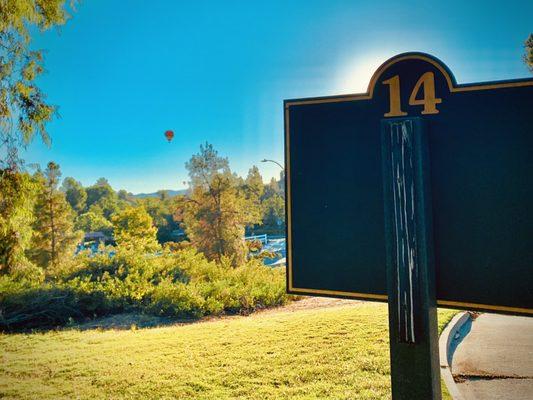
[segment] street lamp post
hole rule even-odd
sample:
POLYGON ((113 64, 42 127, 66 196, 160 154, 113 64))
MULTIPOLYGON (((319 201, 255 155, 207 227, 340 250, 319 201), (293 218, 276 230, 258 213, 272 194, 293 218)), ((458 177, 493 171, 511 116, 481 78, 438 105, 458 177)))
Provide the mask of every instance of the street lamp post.
POLYGON ((278 162, 274 160, 267 159, 263 159, 263 160, 260 161, 263 162, 270 162, 274 163, 279 166, 282 170, 284 173, 285 169, 279 162, 278 162))

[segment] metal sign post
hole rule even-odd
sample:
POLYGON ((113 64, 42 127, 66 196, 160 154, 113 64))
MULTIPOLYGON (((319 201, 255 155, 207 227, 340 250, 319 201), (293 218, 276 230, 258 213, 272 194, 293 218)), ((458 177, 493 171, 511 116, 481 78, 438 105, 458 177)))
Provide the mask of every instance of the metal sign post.
POLYGON ((441 400, 436 302, 430 192, 429 187, 429 159, 427 137, 423 121, 419 118, 381 120, 382 162, 384 194, 386 240, 391 376, 393 398, 399 400, 441 400))

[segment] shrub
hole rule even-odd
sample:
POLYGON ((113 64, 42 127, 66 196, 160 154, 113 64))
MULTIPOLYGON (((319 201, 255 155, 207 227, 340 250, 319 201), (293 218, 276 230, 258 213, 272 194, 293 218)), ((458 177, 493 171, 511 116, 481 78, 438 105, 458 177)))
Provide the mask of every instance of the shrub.
POLYGON ((29 281, 15 281, 3 276, 0 280, 0 329, 5 330, 11 330, 41 328, 48 328, 63 325, 72 320, 78 320, 88 316, 92 317, 102 315, 109 310, 104 307, 105 301, 105 293, 93 290, 88 292, 77 291, 68 286, 48 283, 39 284, 29 281))
POLYGON ((168 280, 165 280, 155 287, 151 293, 149 301, 144 310, 148 313, 156 315, 183 318, 198 318, 205 315, 205 299, 190 285, 184 284, 180 282, 175 283, 168 280))
POLYGON ((224 258, 218 263, 208 261, 203 255, 190 248, 173 252, 167 249, 155 254, 144 254, 135 249, 129 249, 108 247, 93 255, 87 252, 80 253, 72 263, 43 282, 3 277, 0 281, 0 330, 45 328, 63 325, 71 321, 77 321, 122 312, 141 312, 154 315, 181 318, 198 318, 208 315, 219 315, 225 313, 247 313, 257 309, 283 304, 287 301, 284 270, 266 267, 256 260, 249 260, 244 266, 233 268, 230 259, 224 258))

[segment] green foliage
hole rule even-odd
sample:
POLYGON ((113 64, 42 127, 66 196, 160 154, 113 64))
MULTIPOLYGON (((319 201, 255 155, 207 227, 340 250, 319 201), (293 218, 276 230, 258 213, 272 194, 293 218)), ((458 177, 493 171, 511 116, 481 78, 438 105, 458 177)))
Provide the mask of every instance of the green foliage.
POLYGON ((78 213, 82 212, 86 206, 87 197, 87 193, 82 184, 71 177, 67 177, 63 182, 62 189, 65 193, 66 199, 72 208, 78 213))
POLYGON ((260 210, 255 200, 251 198, 250 192, 243 187, 242 182, 230 171, 228 160, 219 156, 217 152, 210 143, 200 147, 200 153, 194 155, 186 165, 191 179, 191 195, 182 202, 182 218, 188 238, 197 249, 205 254, 208 259, 220 262, 223 257, 230 257, 234 266, 242 265, 246 257, 246 247, 244 241, 244 226, 260 222, 260 210))
POLYGON ((283 228, 285 219, 285 201, 279 194, 275 193, 263 201, 263 211, 264 209, 262 224, 267 227, 278 228, 283 228))
POLYGON ((169 197, 167 191, 160 191, 158 198, 148 198, 140 199, 136 202, 143 206, 151 217, 152 217, 154 225, 157 229, 157 238, 160 243, 164 243, 178 239, 177 238, 174 233, 179 230, 180 227, 178 222, 174 219, 173 215, 179 203, 179 198, 169 197))
POLYGON ((2 50, 0 57, 0 146, 5 147, 7 158, 1 160, 7 164, 0 167, 14 167, 18 162, 18 147, 29 143, 37 132, 48 145, 49 139, 45 126, 51 119, 55 111, 55 107, 47 103, 44 94, 35 83, 36 79, 43 71, 43 60, 42 51, 31 50, 29 46, 30 40, 29 29, 34 26, 43 31, 53 26, 64 24, 68 16, 65 7, 65 0, 1 0, 0 5, 0 46, 2 50))
POLYGON ((124 191, 116 193, 105 178, 100 178, 93 186, 86 188, 72 178, 65 179, 60 191, 59 184, 61 174, 58 164, 50 162, 44 172, 40 170, 32 177, 13 168, 2 171, 0 185, 0 268, 5 277, 0 284, 0 329, 6 330, 51 327, 74 321, 117 313, 133 311, 169 318, 195 318, 226 313, 245 313, 286 302, 284 271, 263 266, 259 258, 266 255, 257 246, 252 249, 253 257, 247 258, 248 249, 243 237, 245 226, 260 223, 264 204, 274 203, 266 208, 276 210, 275 199, 281 199, 276 183, 265 186, 257 168, 253 166, 245 180, 230 172, 227 159, 221 158, 209 144, 187 162, 192 186, 191 195, 171 197, 162 190, 157 198, 137 199, 124 191), (81 238, 81 231, 90 232, 99 231, 115 238, 116 247, 102 247, 95 253, 86 250, 75 256, 74 248, 81 238), (175 234, 181 222, 185 224, 190 241, 172 242, 181 238, 175 234))
POLYGON ((533 73, 533 34, 530 34, 528 38, 525 42, 525 51, 524 60, 526 64, 532 73, 533 73))
POLYGON ((160 316, 183 318, 194 318, 225 313, 245 313, 261 308, 282 304, 287 300, 284 270, 267 268, 254 260, 241 267, 232 268, 228 259, 224 258, 221 263, 210 262, 201 254, 191 248, 173 253, 166 251, 156 255, 147 255, 138 249, 118 248, 105 248, 98 254, 81 253, 69 267, 57 272, 57 277, 44 283, 24 280, 16 280, 6 276, 0 282, 0 329, 12 330, 63 325, 72 320, 82 320, 115 313, 134 311, 160 316))
POLYGON ((86 210, 102 215, 110 221, 113 215, 122 210, 128 205, 127 201, 119 199, 118 194, 113 189, 105 178, 99 178, 96 184, 87 188, 86 189, 87 196, 86 205, 86 210))
POLYGON ((245 181, 244 190, 248 199, 251 199, 252 201, 259 202, 259 200, 263 195, 265 190, 263 180, 261 175, 257 166, 254 165, 249 171, 245 181))
POLYGON ((223 175, 231 174, 229 166, 229 162, 227 158, 220 157, 217 152, 211 144, 207 143, 200 146, 200 152, 192 156, 190 160, 186 164, 186 169, 188 170, 192 187, 200 187, 205 190, 209 190, 211 184, 218 176, 223 175))
POLYGON ((87 188, 86 191, 87 195, 86 204, 87 208, 88 208, 106 198, 114 199, 116 195, 114 191, 107 181, 105 182, 102 181, 103 178, 100 178, 99 182, 94 185, 87 188))
POLYGON ((127 202, 132 203, 134 202, 132 194, 128 192, 124 189, 120 189, 117 193, 119 200, 122 200, 127 202))
POLYGON ((32 224, 34 220, 33 208, 36 197, 36 185, 28 174, 17 172, 11 169, 0 170, 0 274, 19 274, 29 268, 33 270, 31 263, 27 259, 26 254, 30 246, 31 240, 33 233, 32 224))
POLYGON ((62 261, 63 262, 74 253, 75 246, 81 240, 81 233, 74 231, 74 212, 66 200, 65 194, 58 189, 59 180, 61 175, 59 166, 53 162, 49 162, 44 175, 38 174, 36 180, 40 186, 34 212, 35 217, 33 242, 31 252, 31 256, 35 263, 43 268, 57 269, 62 261))
POLYGON ((100 214, 93 211, 88 211, 78 216, 75 221, 75 228, 84 232, 101 232, 105 234, 111 236, 113 229, 113 224, 100 214))
MULTIPOLYGON (((261 212, 261 222, 247 230, 251 234, 265 233, 277 235, 284 234, 285 222, 285 206, 284 193, 282 189, 282 181, 278 181, 273 177, 268 184, 264 185, 260 193, 259 203, 261 212)), ((283 173, 280 178, 283 179, 283 173)))
MULTIPOLYGON (((198 318, 203 316, 206 309, 206 300, 197 292, 196 287, 187 285, 180 282, 174 283, 168 280, 164 280, 155 288, 151 295, 151 300, 146 309, 146 312, 156 315, 167 316, 182 318, 198 318)), ((210 307, 209 311, 219 315, 224 307, 217 307, 219 304, 215 302, 214 307, 210 307)))
POLYGON ((47 283, 39 284, 27 280, 18 281, 2 277, 0 281, 0 326, 4 329, 15 329, 19 328, 30 329, 63 325, 71 320, 83 318, 84 313, 98 315, 98 306, 104 303, 102 293, 93 291, 88 299, 82 289, 76 291, 67 285, 47 283), (97 305, 91 308, 91 304, 97 305))
POLYGON ((149 253, 159 250, 160 246, 156 239, 157 229, 153 224, 152 219, 143 207, 129 207, 112 217, 114 237, 116 242, 120 247, 131 249, 135 249, 140 251, 149 253))

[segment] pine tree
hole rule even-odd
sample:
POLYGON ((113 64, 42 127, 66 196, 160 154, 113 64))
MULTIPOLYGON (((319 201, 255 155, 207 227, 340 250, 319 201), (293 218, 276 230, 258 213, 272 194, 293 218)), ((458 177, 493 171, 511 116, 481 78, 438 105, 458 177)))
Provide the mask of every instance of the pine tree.
POLYGON ((244 189, 248 198, 258 201, 263 196, 264 190, 264 185, 262 177, 257 166, 254 165, 249 171, 247 177, 245 181, 244 189))
POLYGON ((257 223, 261 220, 258 204, 250 199, 243 187, 242 179, 231 173, 227 158, 221 158, 211 144, 200 147, 200 153, 193 156, 186 165, 191 179, 191 194, 184 199, 180 216, 184 224, 187 235, 193 245, 209 259, 219 261, 224 257, 230 257, 234 266, 238 266, 244 262, 247 251, 244 239, 244 229, 246 225, 257 223))
POLYGON ((68 256, 73 254, 76 245, 81 238, 80 233, 74 231, 74 213, 71 207, 68 203, 63 192, 59 190, 58 186, 61 173, 58 165, 53 162, 49 162, 43 175, 42 172, 35 177, 40 187, 38 198, 35 207, 35 213, 36 219, 34 225, 35 232, 32 253, 33 260, 39 265, 45 268, 57 268, 68 256))
POLYGON ((280 229, 284 226, 285 212, 285 207, 284 200, 279 194, 275 194, 270 197, 266 198, 263 202, 263 207, 264 211, 263 218, 263 225, 267 227, 276 229, 280 229))
POLYGON ((283 186, 284 173, 283 175, 283 171, 280 175, 280 181, 278 181, 273 177, 269 184, 265 185, 264 193, 261 200, 263 211, 263 218, 262 222, 264 228, 280 231, 284 228, 285 216, 285 210, 283 186))

